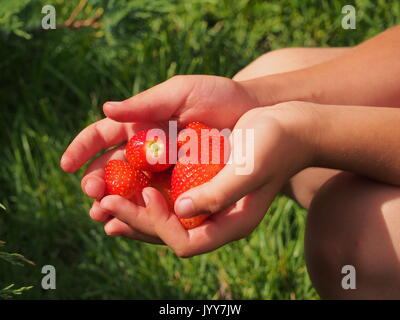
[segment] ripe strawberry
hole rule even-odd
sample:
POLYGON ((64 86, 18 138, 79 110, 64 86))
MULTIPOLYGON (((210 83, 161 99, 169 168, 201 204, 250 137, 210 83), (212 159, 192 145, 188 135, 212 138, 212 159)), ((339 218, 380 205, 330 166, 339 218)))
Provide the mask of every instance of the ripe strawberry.
MULTIPOLYGON (((212 163, 212 153, 210 152, 208 162, 200 163, 202 153, 207 147, 211 151, 212 139, 209 139, 209 143, 205 145, 202 143, 200 138, 199 148, 200 152, 198 153, 197 162, 185 161, 181 161, 184 159, 179 159, 172 172, 171 185, 171 190, 172 200, 175 202, 180 195, 188 190, 211 180, 224 166, 224 140, 222 136, 218 131, 211 132, 213 136, 217 135, 220 140, 220 145, 213 149, 220 153, 220 163, 212 163)), ((201 224, 210 214, 203 214, 192 218, 180 219, 183 226, 187 229, 193 228, 201 224)), ((186 126, 198 132, 201 130, 211 130, 210 128, 200 123, 192 123, 186 126)), ((178 144, 185 139, 180 139, 178 134, 178 144)), ((185 144, 188 141, 184 141, 185 144)))
POLYGON ((105 173, 106 193, 108 194, 119 195, 128 199, 132 200, 136 200, 141 199, 141 193, 144 188, 150 186, 149 178, 145 174, 139 170, 135 168, 127 162, 122 160, 110 160, 106 165, 105 169, 105 173))
MULTIPOLYGON (((154 174, 151 181, 151 186, 157 189, 163 195, 166 200, 168 205, 168 209, 172 212, 174 211, 174 203, 171 190, 171 179, 172 179, 171 175, 173 171, 169 170, 162 172, 154 174)), ((187 219, 179 218, 179 219, 184 228, 189 229, 193 228, 201 224, 209 215, 202 215, 191 218, 185 218, 187 219)))
POLYGON ((194 217, 188 218, 182 219, 184 218, 178 218, 185 229, 192 229, 198 226, 211 215, 209 214, 205 214, 203 215, 199 215, 194 217))
POLYGON ((190 189, 200 185, 211 180, 224 166, 223 164, 203 164, 181 163, 179 160, 172 171, 171 185, 171 189, 172 199, 174 201, 183 193, 190 189))
MULTIPOLYGON (((178 161, 174 168, 172 173, 171 184, 171 193, 173 202, 175 203, 176 199, 183 193, 190 189, 209 181, 223 168, 224 164, 195 164, 189 163, 185 164, 178 161)), ((201 224, 210 214, 205 214, 190 218, 180 218, 181 223, 186 229, 190 229, 195 227, 201 224)))
POLYGON ((187 125, 186 126, 178 135, 177 141, 178 145, 178 149, 187 142, 189 141, 189 137, 184 138, 184 137, 182 134, 182 132, 186 129, 191 129, 195 131, 197 133, 198 137, 200 137, 202 128, 204 130, 208 130, 211 128, 200 122, 192 122, 187 125))
POLYGON ((216 163, 220 163, 225 161, 225 155, 224 150, 225 144, 224 137, 217 129, 213 129, 199 122, 191 122, 181 131, 179 133, 177 139, 178 149, 190 141, 191 142, 188 146, 188 149, 185 156, 190 157, 192 163, 196 163, 195 158, 199 164, 201 162, 208 163, 213 163, 213 155, 217 155, 219 152, 219 160, 217 159, 216 163), (190 131, 188 130, 193 130, 196 136, 189 136, 185 135, 190 131), (190 147, 192 143, 191 139, 194 139, 194 144, 195 148, 190 147), (213 144, 213 140, 214 140, 220 143, 213 144), (206 159, 201 159, 202 154, 206 159), (195 153, 191 156, 190 152, 194 152, 195 153), (204 153, 208 152, 208 156, 209 157, 204 153), (207 136, 208 134, 208 141, 206 140, 207 136), (203 141, 207 141, 206 145, 203 141))
POLYGON ((150 138, 146 138, 150 130, 142 130, 133 136, 129 141, 127 145, 125 154, 127 159, 136 169, 153 172, 159 172, 168 169, 171 165, 169 162, 169 143, 168 138, 163 139, 165 137, 155 135, 150 138), (151 161, 149 162, 146 157, 146 153, 151 161))
POLYGON ((156 188, 159 192, 163 195, 167 202, 169 210, 173 212, 173 203, 171 193, 171 178, 172 170, 168 170, 166 171, 161 172, 157 173, 154 173, 152 177, 150 182, 152 187, 156 188))

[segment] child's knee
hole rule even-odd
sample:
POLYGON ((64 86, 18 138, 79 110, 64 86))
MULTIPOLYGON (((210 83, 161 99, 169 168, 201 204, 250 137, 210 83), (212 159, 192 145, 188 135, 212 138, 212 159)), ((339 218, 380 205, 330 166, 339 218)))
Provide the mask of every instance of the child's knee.
POLYGON ((323 298, 400 298, 400 256, 399 247, 400 237, 398 232, 400 224, 400 189, 371 181, 345 172, 333 178, 325 184, 316 195, 311 205, 307 223, 305 246, 307 266, 312 280, 317 290, 323 298), (345 287, 354 280, 355 289, 345 287), (346 265, 355 269, 345 269, 346 265))
POLYGON ((271 51, 262 55, 236 74, 232 79, 238 81, 243 81, 267 75, 293 71, 308 67, 326 61, 344 53, 348 48, 313 48, 293 47, 291 48, 284 48, 271 51))
POLYGON ((303 66, 302 61, 305 61, 305 57, 307 54, 307 48, 282 48, 284 49, 279 49, 268 52, 262 55, 252 62, 247 66, 236 74, 233 78, 233 80, 242 81, 271 74, 280 73, 302 68, 303 66))
POLYGON ((322 168, 310 167, 312 168, 307 168, 298 173, 289 180, 283 192, 294 199, 304 208, 309 209, 311 203, 314 197, 318 192, 321 186, 334 176, 340 173, 342 171, 331 169, 322 168))

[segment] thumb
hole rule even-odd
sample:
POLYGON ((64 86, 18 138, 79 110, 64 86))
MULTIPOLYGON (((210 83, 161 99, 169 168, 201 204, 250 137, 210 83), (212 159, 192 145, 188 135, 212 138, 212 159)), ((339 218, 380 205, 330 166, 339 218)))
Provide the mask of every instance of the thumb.
POLYGON ((121 102, 106 102, 103 106, 103 110, 106 116, 116 121, 123 122, 153 122, 169 120, 175 112, 177 110, 184 105, 193 87, 193 78, 189 76, 175 76, 147 90, 121 102))
POLYGON ((181 195, 176 201, 174 207, 175 213, 181 218, 189 218, 193 216, 205 214, 216 213, 221 211, 233 205, 243 197, 256 189, 262 185, 262 180, 255 178, 254 174, 244 175, 238 175, 234 165, 227 164, 213 179, 206 183, 189 190, 181 195))

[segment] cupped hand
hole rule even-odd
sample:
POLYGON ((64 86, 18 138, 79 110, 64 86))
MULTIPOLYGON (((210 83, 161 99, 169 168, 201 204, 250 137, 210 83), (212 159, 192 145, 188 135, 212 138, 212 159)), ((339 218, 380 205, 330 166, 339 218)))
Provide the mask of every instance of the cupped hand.
POLYGON ((271 192, 278 192, 285 182, 292 176, 312 163, 313 147, 313 141, 316 133, 309 130, 314 117, 312 104, 301 102, 290 102, 268 107, 254 108, 246 113, 240 118, 230 136, 231 153, 228 164, 210 181, 187 191, 176 200, 174 208, 176 213, 182 218, 188 218, 199 214, 220 212, 236 202, 246 195, 264 186, 271 192))
POLYGON ((111 119, 121 122, 157 122, 171 120, 177 120, 179 125, 184 125, 192 121, 196 121, 203 122, 209 126, 215 128, 232 128, 240 117, 247 111, 260 105, 253 91, 242 83, 224 77, 200 75, 189 75, 185 76, 176 76, 166 81, 128 99, 120 102, 106 102, 103 107, 104 113, 111 119))
MULTIPOLYGON (((168 120, 177 120, 180 126, 192 121, 202 121, 213 127, 220 128, 232 128, 241 115, 248 110, 258 105, 256 98, 245 88, 239 83, 227 78, 212 76, 176 76, 152 88, 121 102, 106 102, 103 107, 106 118, 95 123, 82 130, 67 148, 62 157, 60 165, 64 171, 73 173, 100 152, 119 145, 126 141, 138 131, 143 129, 155 127, 163 127, 168 120)), ((104 166, 109 159, 123 159, 123 147, 108 151, 92 161, 88 167, 82 179, 81 184, 83 190, 87 195, 95 200, 90 211, 90 216, 95 220, 104 222, 108 220, 105 231, 109 234, 119 234, 123 228, 123 234, 128 234, 127 228, 113 219, 109 222, 110 216, 108 211, 100 207, 100 201, 104 196, 105 189, 104 176, 104 166)))
POLYGON ((312 105, 297 102, 278 105, 273 108, 256 108, 242 116, 235 127, 236 133, 249 134, 248 130, 253 132, 248 139, 235 140, 231 134, 232 153, 230 162, 211 180, 182 194, 175 203, 175 213, 169 212, 167 204, 161 194, 155 188, 145 188, 142 193, 146 203, 146 208, 133 208, 129 210, 120 210, 123 203, 113 196, 114 206, 108 205, 109 197, 104 198, 101 202, 101 206, 108 209, 114 216, 134 230, 140 230, 170 246, 179 257, 187 257, 211 251, 227 243, 247 236, 257 227, 280 188, 290 176, 308 166, 312 161, 316 133, 306 130, 315 119, 312 105), (206 213, 211 213, 210 217, 198 227, 186 231, 179 221, 178 216, 185 218, 206 213), (232 159, 235 152, 240 152, 243 146, 254 143, 254 154, 246 154, 244 163, 239 163, 232 159), (180 200, 190 200, 192 205, 181 206, 180 200), (146 217, 146 223, 139 221, 139 217, 146 217), (243 167, 252 169, 244 172, 243 167), (245 162, 251 162, 252 166, 245 162), (149 228, 145 229, 146 224, 149 228))
POLYGON ((117 196, 108 196, 102 199, 100 204, 102 208, 106 208, 117 220, 135 232, 128 234, 124 233, 118 234, 126 237, 155 244, 166 244, 180 257, 189 257, 214 250, 229 242, 238 240, 249 235, 260 222, 264 216, 268 205, 273 199, 273 194, 265 188, 261 188, 243 198, 228 209, 214 214, 199 226, 195 228, 187 230, 182 226, 177 216, 168 210, 168 206, 162 194, 156 189, 149 187, 143 190, 143 196, 146 203, 145 207, 136 206, 124 198, 117 196))

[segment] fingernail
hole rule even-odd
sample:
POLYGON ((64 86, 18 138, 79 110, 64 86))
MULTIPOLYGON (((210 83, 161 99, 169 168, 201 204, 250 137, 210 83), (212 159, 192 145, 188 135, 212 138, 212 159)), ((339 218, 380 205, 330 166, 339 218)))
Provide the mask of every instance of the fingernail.
POLYGON ((191 216, 195 211, 193 202, 191 198, 182 198, 178 203, 176 208, 175 209, 177 215, 183 218, 188 217, 186 216, 191 216))
POLYGON ((119 107, 122 103, 123 102, 115 101, 108 101, 104 103, 104 105, 108 105, 112 107, 119 107))
POLYGON ((145 191, 143 189, 142 193, 143 199, 147 208, 148 205, 149 203, 149 198, 145 191))
POLYGON ((91 197, 95 197, 94 190, 96 183, 93 179, 88 179, 85 184, 84 189, 85 187, 85 192, 91 197))
POLYGON ((100 209, 105 210, 103 211, 108 211, 106 207, 106 202, 102 201, 100 201, 99 204, 100 209))
POLYGON ((60 165, 62 169, 67 170, 71 169, 73 164, 73 160, 70 158, 63 155, 60 161, 60 165))

